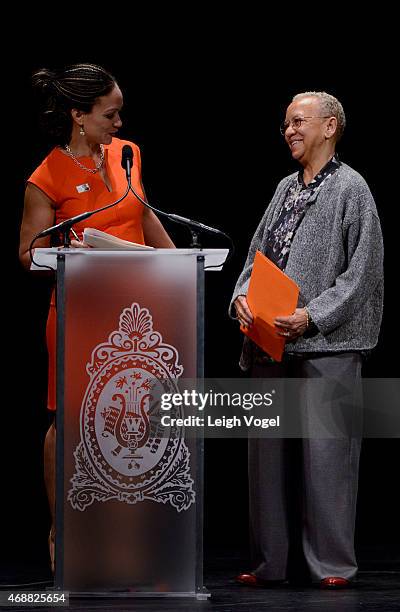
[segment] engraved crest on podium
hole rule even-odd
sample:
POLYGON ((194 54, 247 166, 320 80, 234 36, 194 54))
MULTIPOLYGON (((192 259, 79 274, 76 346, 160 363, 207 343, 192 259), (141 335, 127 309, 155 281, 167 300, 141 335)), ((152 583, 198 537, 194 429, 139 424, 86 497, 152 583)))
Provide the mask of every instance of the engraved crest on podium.
MULTIPOLYGON (((75 510, 83 511, 95 501, 119 500, 124 503, 133 504, 146 500, 172 505, 179 512, 188 509, 196 499, 190 469, 190 453, 185 442, 182 428, 176 426, 162 427, 160 399, 162 393, 174 393, 178 391, 177 382, 183 371, 176 348, 163 342, 161 334, 153 329, 153 322, 150 312, 134 302, 129 308, 124 309, 120 317, 118 330, 111 333, 107 342, 96 345, 86 369, 90 379, 81 407, 80 418, 80 442, 74 451, 75 469, 67 499, 75 510)), ((173 416, 182 417, 181 409, 177 407, 173 416)))

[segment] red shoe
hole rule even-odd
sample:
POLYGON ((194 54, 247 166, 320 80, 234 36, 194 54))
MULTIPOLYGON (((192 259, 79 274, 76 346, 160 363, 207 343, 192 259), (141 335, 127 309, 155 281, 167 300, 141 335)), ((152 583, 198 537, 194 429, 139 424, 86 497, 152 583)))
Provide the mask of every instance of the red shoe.
POLYGON ((251 573, 242 573, 235 577, 235 581, 240 584, 245 586, 256 587, 269 587, 278 585, 283 583, 285 580, 266 580, 259 578, 255 575, 251 573))
POLYGON ((326 578, 320 581, 320 587, 322 588, 333 589, 340 589, 349 587, 350 583, 351 582, 347 579, 340 577, 326 577, 326 578))

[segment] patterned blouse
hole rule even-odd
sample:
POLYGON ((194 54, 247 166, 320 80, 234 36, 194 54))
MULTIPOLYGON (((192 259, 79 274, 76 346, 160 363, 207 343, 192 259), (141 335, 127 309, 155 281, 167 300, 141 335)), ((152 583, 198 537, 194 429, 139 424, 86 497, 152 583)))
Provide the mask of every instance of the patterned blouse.
POLYGON ((281 270, 285 269, 289 255, 292 242, 295 234, 306 212, 308 203, 315 200, 319 191, 325 183, 341 165, 337 153, 328 162, 315 178, 306 186, 303 179, 303 172, 299 171, 298 175, 294 179, 287 192, 285 200, 276 222, 269 228, 265 255, 278 266, 281 270))

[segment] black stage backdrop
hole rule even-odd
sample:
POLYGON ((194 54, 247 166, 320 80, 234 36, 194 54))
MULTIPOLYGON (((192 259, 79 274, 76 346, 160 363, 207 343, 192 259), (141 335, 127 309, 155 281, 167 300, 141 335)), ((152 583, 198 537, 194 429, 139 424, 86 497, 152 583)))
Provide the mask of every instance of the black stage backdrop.
MULTIPOLYGON (((154 60, 133 46, 111 51, 54 52, 31 45, 23 61, 14 63, 8 97, 15 118, 7 122, 13 131, 8 139, 5 207, 10 217, 2 231, 7 240, 7 260, 3 262, 3 302, 9 310, 2 322, 9 341, 4 341, 2 438, 4 481, 1 530, 2 549, 9 564, 46 563, 49 520, 42 477, 42 444, 48 424, 46 410, 46 356, 44 337, 48 292, 47 282, 27 277, 20 269, 17 256, 18 235, 23 203, 24 182, 48 150, 37 125, 30 88, 30 76, 34 69, 84 61, 100 63, 114 73, 125 95, 124 125, 120 135, 136 142, 142 151, 143 179, 149 200, 163 209, 203 221, 232 235, 237 254, 222 273, 208 274, 206 286, 206 376, 212 377, 237 377, 241 338, 237 325, 227 317, 227 307, 253 233, 280 179, 296 169, 278 129, 292 95, 305 90, 326 90, 341 99, 349 122, 339 150, 340 158, 364 175, 375 197, 384 231, 386 288, 384 320, 379 345, 363 372, 369 377, 395 377, 398 373, 394 331, 398 324, 396 285, 398 281, 397 243, 398 237, 397 188, 397 136, 396 112, 389 103, 388 86, 392 77, 391 67, 356 49, 343 59, 337 52, 309 65, 294 58, 278 62, 272 49, 249 47, 246 52, 239 44, 212 50, 203 43, 196 52, 184 46, 162 47, 154 60)), ((400 564, 397 503, 399 452, 398 440, 365 440, 362 454, 357 525, 357 549, 361 567, 394 567, 400 564)), ((205 474, 205 541, 207 554, 247 551, 247 441, 207 440, 205 474)), ((183 229, 171 224, 168 228, 178 246, 189 246, 189 235, 183 229)), ((204 246, 225 246, 220 241, 204 236, 204 246)))

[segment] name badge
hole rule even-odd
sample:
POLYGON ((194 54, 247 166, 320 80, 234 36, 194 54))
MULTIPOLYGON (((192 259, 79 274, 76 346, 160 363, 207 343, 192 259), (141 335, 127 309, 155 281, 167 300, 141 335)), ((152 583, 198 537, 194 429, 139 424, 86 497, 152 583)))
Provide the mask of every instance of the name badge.
POLYGON ((86 192, 90 190, 90 185, 87 183, 79 185, 76 186, 76 188, 77 192, 80 193, 86 192))

